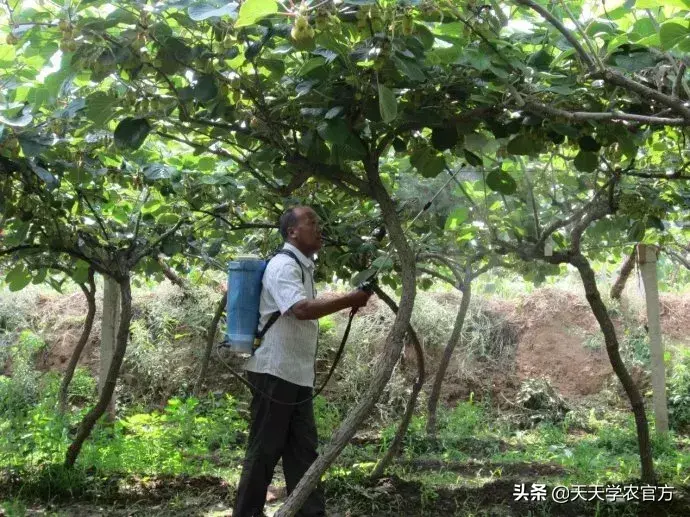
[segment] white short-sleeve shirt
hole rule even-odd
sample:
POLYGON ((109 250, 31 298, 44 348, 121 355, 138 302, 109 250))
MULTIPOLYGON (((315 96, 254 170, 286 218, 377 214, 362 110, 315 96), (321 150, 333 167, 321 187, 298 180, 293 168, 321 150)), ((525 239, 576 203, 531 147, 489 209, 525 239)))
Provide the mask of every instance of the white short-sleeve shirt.
POLYGON ((246 364, 245 370, 260 373, 267 373, 301 386, 313 387, 315 376, 314 370, 317 344, 318 328, 318 320, 298 320, 289 310, 296 303, 304 299, 313 300, 316 295, 313 277, 314 263, 294 246, 286 242, 283 248, 295 254, 300 264, 288 255, 278 254, 269 261, 263 276, 259 310, 260 315, 259 328, 263 328, 273 312, 280 311, 281 315, 269 329, 264 336, 260 346, 246 364), (302 270, 304 274, 304 284, 302 280, 302 270))

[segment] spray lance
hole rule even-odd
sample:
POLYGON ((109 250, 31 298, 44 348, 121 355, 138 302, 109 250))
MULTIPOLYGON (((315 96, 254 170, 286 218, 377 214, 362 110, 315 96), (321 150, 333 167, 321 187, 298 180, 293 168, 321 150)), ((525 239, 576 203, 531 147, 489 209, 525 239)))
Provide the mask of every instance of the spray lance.
MULTIPOLYGON (((229 371, 234 376, 254 393, 258 393, 269 400, 278 404, 291 406, 298 405, 311 401, 319 395, 328 383, 338 364, 344 350, 351 328, 352 322, 359 308, 354 306, 349 313, 348 321, 339 346, 330 369, 322 385, 314 391, 313 395, 300 401, 294 402, 286 402, 278 400, 260 390, 234 369, 221 357, 219 350, 228 346, 227 342, 223 342, 215 349, 219 360, 229 371)), ((374 261, 377 265, 358 274, 357 288, 371 294, 377 281, 376 279, 385 265, 389 262, 392 251, 392 242, 388 242, 385 256, 374 261)), ((242 300, 246 298, 248 287, 258 299, 257 293, 261 291, 261 280, 267 261, 254 261, 247 266, 251 270, 252 285, 242 284, 240 290, 242 294, 242 300)), ((450 177, 438 190, 432 198, 428 200, 403 231, 404 237, 414 224, 432 205, 437 198, 453 180, 457 181, 456 176, 462 169, 457 169, 450 177)), ((280 314, 272 316, 259 334, 258 340, 254 334, 251 338, 254 344, 254 349, 259 346, 260 339, 269 327, 280 314)), ((230 298, 232 278, 232 270, 242 266, 231 262, 228 286, 228 319, 230 320, 231 311, 230 306, 230 298)), ((257 327, 258 311, 253 323, 253 328, 257 327)), ((241 352, 250 352, 252 348, 240 349, 241 352)))

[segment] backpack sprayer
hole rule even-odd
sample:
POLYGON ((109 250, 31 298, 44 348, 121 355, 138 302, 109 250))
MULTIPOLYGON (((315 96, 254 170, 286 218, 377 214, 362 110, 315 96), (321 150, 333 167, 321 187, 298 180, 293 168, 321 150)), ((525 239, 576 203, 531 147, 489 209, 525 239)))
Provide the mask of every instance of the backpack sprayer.
MULTIPOLYGON (((259 330, 259 307, 263 275, 267 265, 271 258, 264 260, 254 256, 241 256, 229 263, 228 268, 227 297, 227 323, 224 341, 217 348, 218 359, 229 371, 253 392, 256 391, 273 402, 284 405, 299 405, 312 400, 321 393, 329 381, 341 357, 350 332, 352 321, 359 308, 355 307, 351 309, 346 327, 338 350, 325 380, 312 396, 301 401, 289 403, 277 400, 260 390, 232 368, 220 357, 219 348, 229 348, 232 352, 245 355, 252 354, 259 347, 265 334, 280 316, 280 312, 274 312, 263 327, 259 330)), ((382 262, 356 288, 372 294, 377 276, 392 254, 389 241, 388 250, 382 262)), ((428 210, 435 200, 460 171, 458 169, 424 206, 410 222, 404 231, 403 236, 422 214, 428 210)), ((302 274, 302 283, 304 283, 304 271, 295 254, 288 250, 282 249, 273 255, 282 254, 290 256, 298 265, 302 274)))

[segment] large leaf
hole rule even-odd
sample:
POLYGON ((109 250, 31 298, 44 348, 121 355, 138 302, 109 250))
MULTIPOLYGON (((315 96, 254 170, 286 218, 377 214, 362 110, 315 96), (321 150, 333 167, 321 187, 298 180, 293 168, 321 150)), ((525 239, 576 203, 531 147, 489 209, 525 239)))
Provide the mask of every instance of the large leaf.
POLYGON ((686 10, 690 8, 690 1, 686 0, 662 0, 664 1, 656 0, 637 0, 635 3, 635 9, 654 9, 658 8, 662 6, 667 7, 673 7, 686 10))
POLYGON ((635 221, 631 226, 628 231, 627 239, 631 242, 638 242, 642 241, 646 232, 646 224, 642 221, 635 221))
POLYGON ((661 45, 664 50, 669 50, 675 46, 690 35, 687 25, 682 25, 678 23, 670 21, 663 24, 660 29, 660 39, 661 45))
POLYGON ((103 126, 107 121, 111 119, 115 112, 115 109, 122 101, 116 97, 107 94, 107 93, 99 91, 92 94, 86 100, 86 116, 89 120, 93 121, 96 126, 103 126))
POLYGON ((146 166, 142 171, 144 175, 147 180, 152 181, 163 179, 169 179, 174 171, 174 169, 170 167, 160 163, 153 163, 146 166))
POLYGON ((320 124, 317 129, 319 135, 323 140, 337 144, 343 144, 351 132, 345 120, 341 118, 336 118, 320 124))
POLYGON ((147 120, 143 118, 137 118, 127 117, 120 122, 116 128, 114 134, 115 143, 120 147, 135 150, 139 148, 143 143, 150 131, 151 127, 147 120))
POLYGON ((523 134, 519 134, 508 142, 507 149, 508 153, 515 155, 529 155, 535 153, 535 144, 533 139, 527 135, 523 134))
POLYGON ((229 2, 223 5, 223 2, 213 1, 196 3, 188 8, 188 14, 191 19, 195 21, 201 21, 213 17, 229 16, 234 17, 237 15, 237 8, 238 4, 234 2, 229 2))
POLYGON ((15 118, 7 118, 0 114, 0 123, 2 123, 14 127, 23 127, 28 126, 31 122, 33 118, 30 113, 25 113, 15 118))
POLYGON ((511 195, 517 191, 517 183, 509 174, 501 170, 494 170, 489 173, 486 178, 486 185, 492 190, 505 195, 511 195))
POLYGON ((574 165, 576 169, 582 172, 592 172, 596 170, 598 166, 599 160, 598 156, 596 153, 585 151, 580 151, 573 161, 574 165))
POLYGON ((449 127, 439 128, 434 128, 432 131, 431 142, 434 148, 440 151, 444 151, 453 147, 457 144, 459 139, 457 131, 453 125, 449 127))
POLYGON ((198 100, 203 103, 209 102, 217 97, 219 90, 215 78, 211 75, 202 75, 194 86, 194 97, 198 100))
POLYGON ((384 123, 391 123, 397 116, 397 101, 395 95, 392 90, 379 83, 378 87, 379 101, 379 108, 382 119, 384 123))
POLYGON ((384 256, 379 257, 372 262, 371 267, 382 270, 392 269, 393 265, 393 261, 391 258, 384 256))
POLYGON ((54 175, 44 168, 38 165, 32 161, 29 161, 29 164, 34 173, 42 180, 46 183, 50 190, 54 188, 58 185, 58 182, 54 175))
POLYGON ((466 207, 458 207, 450 214, 446 220, 445 225, 445 230, 454 230, 464 222, 466 221, 469 215, 469 209, 466 207))
POLYGON ((418 64, 412 61, 410 61, 394 56, 392 60, 396 67, 399 72, 414 81, 423 81, 427 78, 424 73, 418 64))
POLYGON ((240 8, 239 16, 235 24, 236 27, 241 27, 255 24, 260 19, 275 13, 278 11, 278 3, 274 0, 246 0, 240 8))
POLYGON ((374 277, 378 270, 374 268, 369 268, 358 273, 351 278, 351 285, 355 287, 359 286, 359 285, 368 280, 374 277))
POLYGON ((19 264, 12 268, 6 275, 5 280, 8 284, 10 291, 18 291, 22 289, 28 285, 31 281, 31 276, 23 264, 19 264))
POLYGON ((410 158, 410 162, 418 171, 423 176, 429 178, 435 177, 445 169, 447 165, 444 157, 431 148, 422 148, 413 153, 410 158))
POLYGON ((601 148, 601 144, 592 137, 588 135, 581 136, 578 141, 578 144, 581 150, 586 152, 590 152, 597 153, 601 148))

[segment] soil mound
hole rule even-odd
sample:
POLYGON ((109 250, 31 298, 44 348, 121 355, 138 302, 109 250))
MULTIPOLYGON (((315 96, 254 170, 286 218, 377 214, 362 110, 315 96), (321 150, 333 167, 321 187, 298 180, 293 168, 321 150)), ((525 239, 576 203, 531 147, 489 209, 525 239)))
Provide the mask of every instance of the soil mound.
POLYGON ((515 315, 519 333, 516 361, 518 375, 521 380, 528 378, 547 378, 560 393, 567 397, 579 397, 599 392, 603 387, 608 377, 613 373, 604 346, 588 348, 586 344, 588 339, 596 339, 600 333, 598 325, 584 297, 571 292, 550 288, 538 289, 518 302, 515 315))

